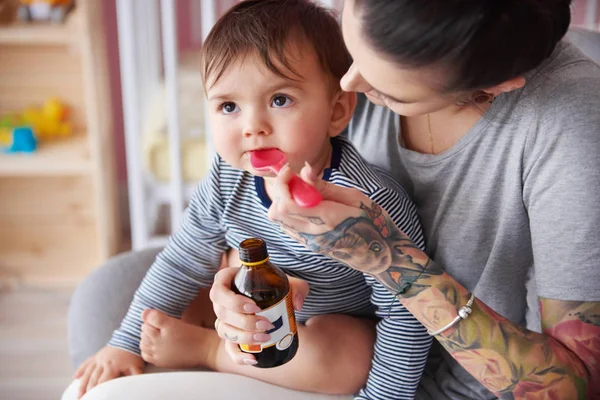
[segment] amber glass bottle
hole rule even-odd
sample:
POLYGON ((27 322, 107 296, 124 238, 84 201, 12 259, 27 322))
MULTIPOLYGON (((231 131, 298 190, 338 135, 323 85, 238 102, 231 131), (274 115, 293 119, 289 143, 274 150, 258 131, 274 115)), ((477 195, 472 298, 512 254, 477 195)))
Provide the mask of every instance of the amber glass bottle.
POLYGON ((261 344, 239 345, 242 351, 254 354, 258 363, 254 366, 261 368, 271 368, 285 364, 293 358, 297 351, 299 343, 295 318, 288 279, 282 270, 270 263, 266 244, 262 239, 252 238, 240 242, 239 249, 240 260, 242 265, 234 279, 233 290, 254 300, 262 311, 256 314, 266 317, 275 327, 267 332, 271 337, 270 341, 261 344))

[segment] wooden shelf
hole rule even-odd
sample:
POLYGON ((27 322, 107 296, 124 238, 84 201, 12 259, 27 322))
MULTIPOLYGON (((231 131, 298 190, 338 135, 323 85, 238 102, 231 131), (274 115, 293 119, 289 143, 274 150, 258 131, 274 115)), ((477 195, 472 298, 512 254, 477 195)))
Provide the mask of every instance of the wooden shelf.
POLYGON ((76 0, 76 8, 68 15, 64 24, 21 23, 15 20, 20 0, 0 0, 0 114, 21 112, 29 107, 40 107, 50 98, 56 96, 70 108, 69 120, 76 136, 41 143, 38 149, 30 154, 5 154, 0 149, 0 289, 4 283, 44 286, 52 286, 76 283, 118 250, 121 234, 117 210, 111 104, 105 21, 103 14, 104 0, 76 0))
POLYGON ((0 24, 0 44, 15 44, 22 45, 26 44, 35 45, 45 44, 54 45, 71 45, 76 44, 79 39, 77 32, 78 21, 76 9, 67 16, 67 21, 63 24, 58 24, 37 22, 25 23, 17 21, 5 24, 0 24))
POLYGON ((0 177, 5 176, 75 176, 88 174, 91 170, 90 161, 86 137, 82 136, 77 136, 54 142, 42 143, 35 153, 27 154, 0 154, 0 177))

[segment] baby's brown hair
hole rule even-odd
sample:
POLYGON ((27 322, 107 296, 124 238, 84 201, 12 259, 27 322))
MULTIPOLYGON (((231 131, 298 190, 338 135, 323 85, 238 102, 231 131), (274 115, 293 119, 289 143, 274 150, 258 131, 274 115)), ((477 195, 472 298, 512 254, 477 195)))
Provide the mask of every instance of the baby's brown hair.
POLYGON ((351 64, 350 56, 346 49, 339 24, 333 13, 309 0, 246 0, 237 4, 218 20, 202 46, 202 75, 205 86, 209 77, 215 84, 234 60, 255 51, 271 71, 285 78, 294 79, 274 65, 275 60, 294 74, 299 76, 290 66, 287 53, 290 45, 304 42, 312 47, 326 75, 331 77, 333 87, 339 88, 339 82, 351 64))

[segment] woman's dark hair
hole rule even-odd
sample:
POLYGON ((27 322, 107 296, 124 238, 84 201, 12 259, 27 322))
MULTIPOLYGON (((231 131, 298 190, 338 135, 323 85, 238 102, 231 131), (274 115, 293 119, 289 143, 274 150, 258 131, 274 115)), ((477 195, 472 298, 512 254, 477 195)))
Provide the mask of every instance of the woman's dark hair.
POLYGON ((361 21, 362 32, 371 46, 398 64, 409 67, 440 66, 451 70, 450 79, 445 78, 443 90, 450 91, 484 89, 521 75, 535 68, 552 53, 556 45, 566 33, 570 23, 570 0, 355 0, 354 11, 361 21))

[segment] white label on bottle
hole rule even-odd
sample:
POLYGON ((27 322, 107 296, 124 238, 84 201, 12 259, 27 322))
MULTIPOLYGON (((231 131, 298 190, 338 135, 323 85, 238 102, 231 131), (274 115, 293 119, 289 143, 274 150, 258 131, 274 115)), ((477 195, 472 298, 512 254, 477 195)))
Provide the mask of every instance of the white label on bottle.
POLYGON ((279 350, 286 350, 292 343, 297 331, 295 316, 289 292, 280 302, 256 314, 258 316, 262 316, 268 319, 274 326, 274 328, 266 332, 271 336, 270 340, 264 343, 251 345, 241 344, 240 347, 242 351, 250 353, 260 353, 263 349, 274 346, 279 350))

